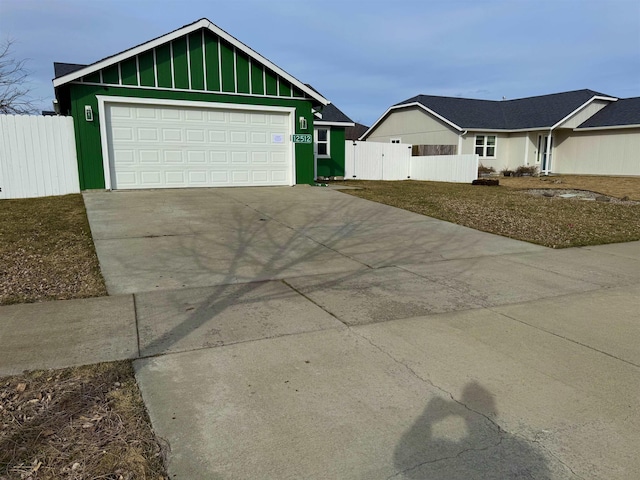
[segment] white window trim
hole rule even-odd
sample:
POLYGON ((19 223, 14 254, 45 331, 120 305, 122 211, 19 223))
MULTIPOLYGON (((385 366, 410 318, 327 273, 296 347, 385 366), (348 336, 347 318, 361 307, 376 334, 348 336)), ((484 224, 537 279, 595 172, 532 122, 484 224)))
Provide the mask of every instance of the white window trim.
POLYGON ((331 128, 328 126, 323 126, 315 129, 314 136, 315 146, 316 158, 331 158, 330 139, 331 128), (327 130, 327 138, 326 142, 319 142, 318 138, 318 134, 319 130, 327 130), (327 147, 327 154, 318 154, 318 143, 326 143, 327 147))
POLYGON ((498 135, 478 134, 474 136, 473 153, 476 154, 476 148, 481 146, 477 144, 477 137, 483 137, 482 154, 478 154, 481 159, 483 158, 488 159, 493 159, 497 158, 497 147, 498 135), (495 137, 495 144, 493 145, 494 151, 494 156, 487 156, 486 154, 488 146, 487 143, 487 137, 495 137))

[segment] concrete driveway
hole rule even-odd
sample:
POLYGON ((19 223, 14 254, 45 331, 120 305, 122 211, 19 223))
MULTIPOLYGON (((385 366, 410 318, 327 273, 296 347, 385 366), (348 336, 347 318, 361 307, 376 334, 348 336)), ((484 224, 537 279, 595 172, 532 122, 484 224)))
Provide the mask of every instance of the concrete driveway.
POLYGON ((356 198, 329 189, 297 186, 292 188, 214 189, 84 193, 98 255, 110 294, 133 294, 139 360, 135 361, 137 377, 155 429, 170 444, 169 469, 171 478, 343 478, 374 479, 635 478, 640 468, 640 347, 640 243, 556 251, 491 235, 356 198))

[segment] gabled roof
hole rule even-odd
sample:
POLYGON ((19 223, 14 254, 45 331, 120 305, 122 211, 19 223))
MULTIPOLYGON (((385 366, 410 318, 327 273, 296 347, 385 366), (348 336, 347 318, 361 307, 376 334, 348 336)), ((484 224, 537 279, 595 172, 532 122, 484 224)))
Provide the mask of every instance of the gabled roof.
POLYGON ((325 106, 322 110, 322 118, 314 121, 315 125, 342 124, 346 126, 353 126, 354 122, 345 114, 333 104, 330 104, 325 106))
POLYGON ((390 107, 385 114, 362 136, 365 137, 393 110, 414 106, 421 108, 461 132, 465 130, 497 130, 510 131, 554 128, 575 113, 597 99, 615 102, 616 98, 587 89, 579 90, 519 99, 498 101, 424 95, 415 96, 390 107))
MULTIPOLYGON (((258 62, 274 72, 310 97, 325 106, 330 102, 317 92, 307 86, 240 41, 205 18, 203 18, 195 22, 184 26, 171 32, 144 43, 98 61, 78 69, 62 67, 56 70, 56 77, 53 82, 55 88, 81 78, 128 59, 133 58, 142 53, 201 29, 206 29, 230 44, 235 48, 247 55, 253 61, 258 62)), ((58 64, 70 66, 78 64, 58 64)))
POLYGON ((554 94, 502 101, 467 99, 463 98, 420 95, 399 103, 396 106, 418 103, 437 113, 451 122, 463 129, 489 129, 512 130, 538 128, 551 128, 576 110, 595 97, 606 99, 615 100, 615 98, 590 90, 585 89, 554 94))
POLYGON ((635 126, 640 126, 640 97, 633 97, 635 98, 620 99, 616 102, 608 105, 577 127, 578 129, 635 126))

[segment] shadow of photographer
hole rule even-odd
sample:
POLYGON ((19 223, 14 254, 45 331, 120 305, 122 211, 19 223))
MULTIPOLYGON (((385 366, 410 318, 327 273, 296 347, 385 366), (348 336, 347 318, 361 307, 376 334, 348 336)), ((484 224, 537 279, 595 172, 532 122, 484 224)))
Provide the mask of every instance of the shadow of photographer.
POLYGON ((523 439, 506 432, 490 419, 498 416, 493 395, 478 383, 472 382, 465 386, 460 402, 437 397, 430 400, 422 414, 403 435, 394 452, 394 464, 398 473, 391 478, 459 480, 482 479, 550 479, 551 475, 546 458, 536 447, 523 439))

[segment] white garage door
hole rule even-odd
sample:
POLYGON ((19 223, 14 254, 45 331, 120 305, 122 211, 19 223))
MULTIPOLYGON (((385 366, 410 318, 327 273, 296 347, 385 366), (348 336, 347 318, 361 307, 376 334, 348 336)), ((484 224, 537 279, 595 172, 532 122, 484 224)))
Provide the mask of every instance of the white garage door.
POLYGON ((227 109, 191 108, 151 105, 119 104, 107 104, 105 108, 109 155, 109 165, 112 189, 166 188, 191 187, 292 185, 292 163, 289 113, 227 109))

